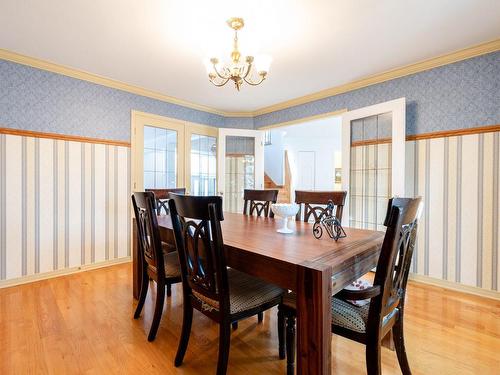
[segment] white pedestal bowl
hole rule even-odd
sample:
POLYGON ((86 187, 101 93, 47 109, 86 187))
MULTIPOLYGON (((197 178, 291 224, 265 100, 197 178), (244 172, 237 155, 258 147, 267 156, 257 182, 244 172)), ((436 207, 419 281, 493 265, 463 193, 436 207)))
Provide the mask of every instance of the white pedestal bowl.
POLYGON ((295 232, 287 226, 288 218, 296 215, 299 209, 299 205, 295 203, 277 203, 270 206, 272 210, 275 215, 283 219, 283 227, 277 230, 277 232, 285 234, 289 234, 295 232))

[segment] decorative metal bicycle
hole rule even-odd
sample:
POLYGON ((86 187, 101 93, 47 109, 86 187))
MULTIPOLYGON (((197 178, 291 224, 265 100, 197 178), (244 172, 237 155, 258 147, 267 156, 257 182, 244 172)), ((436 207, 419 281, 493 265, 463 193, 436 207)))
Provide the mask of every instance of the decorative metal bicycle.
POLYGON ((345 238, 347 235, 342 227, 340 222, 334 214, 333 215, 334 206, 333 202, 330 200, 327 205, 324 214, 319 216, 316 220, 313 226, 313 235, 318 239, 322 238, 323 231, 324 227, 329 236, 336 241, 340 238, 345 238))

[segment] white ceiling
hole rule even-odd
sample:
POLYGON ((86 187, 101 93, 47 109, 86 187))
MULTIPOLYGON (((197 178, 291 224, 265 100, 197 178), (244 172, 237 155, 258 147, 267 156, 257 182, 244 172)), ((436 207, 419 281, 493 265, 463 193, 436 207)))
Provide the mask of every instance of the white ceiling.
POLYGON ((0 0, 0 48, 90 72, 198 104, 225 111, 250 111, 349 82, 363 77, 467 47, 500 37, 500 0, 260 0, 256 1, 214 0, 112 0, 100 1, 78 0, 0 0), (223 88, 215 88, 208 82, 202 60, 214 54, 230 53, 232 34, 224 21, 231 16, 244 17, 246 22, 240 38, 243 52, 272 55, 273 60, 268 80, 258 87, 243 87, 239 93, 229 84, 223 88))

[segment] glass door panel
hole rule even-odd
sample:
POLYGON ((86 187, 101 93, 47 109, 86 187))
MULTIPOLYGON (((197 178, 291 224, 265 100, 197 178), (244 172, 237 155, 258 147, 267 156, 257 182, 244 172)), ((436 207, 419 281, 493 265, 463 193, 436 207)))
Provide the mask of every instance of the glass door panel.
POLYGON ((185 187, 188 194, 204 196, 213 195, 217 195, 217 146, 218 129, 214 127, 202 125, 187 123, 185 129, 186 169, 185 173, 186 175, 185 187))
POLYGON ((145 125, 144 130, 144 189, 175 188, 177 179, 177 131, 145 125))
POLYGON ((184 187, 184 123, 180 122, 160 116, 134 111, 132 113, 132 191, 139 191, 152 188, 158 189, 184 187))
POLYGON ((225 176, 224 210, 232 212, 242 212, 243 208, 243 195, 244 189, 255 189, 255 139, 251 137, 245 137, 227 136, 226 141, 225 176))
POLYGON ((392 113, 385 113, 351 121, 350 179, 351 185, 349 226, 353 227, 377 230, 384 230, 383 223, 389 199, 392 195, 391 186, 392 167, 390 162, 392 147, 391 143, 392 113))
POLYGON ((343 215, 343 223, 347 226, 375 230, 385 230, 383 223, 386 214, 388 201, 392 196, 404 196, 405 192, 405 110, 406 106, 404 97, 395 100, 347 112, 343 115, 342 136, 342 189, 348 191, 348 196, 343 215))
POLYGON ((202 195, 204 196, 216 194, 216 182, 217 176, 216 172, 217 156, 216 148, 217 138, 209 136, 197 134, 191 134, 191 150, 190 189, 190 195, 202 195))
POLYGON ((234 129, 220 129, 218 146, 219 150, 218 159, 219 192, 223 197, 223 205, 225 211, 234 212, 242 212, 244 203, 243 198, 243 193, 244 189, 262 189, 264 178, 264 164, 263 131, 234 129))

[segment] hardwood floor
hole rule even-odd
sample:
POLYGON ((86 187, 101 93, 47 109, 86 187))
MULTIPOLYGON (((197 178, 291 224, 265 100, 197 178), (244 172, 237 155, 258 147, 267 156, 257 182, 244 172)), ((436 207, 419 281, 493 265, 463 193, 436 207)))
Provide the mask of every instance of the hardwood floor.
MULTIPOLYGON (((152 374, 213 374, 216 370, 218 326, 199 313, 195 312, 192 335, 183 365, 176 370, 173 365, 182 319, 182 300, 180 283, 172 288, 172 297, 166 300, 165 309, 156 340, 152 343, 147 342, 147 334, 152 317, 154 293, 149 293, 142 317, 136 321, 132 319, 135 303, 132 299, 131 263, 110 267, 0 290, 0 374, 127 374, 131 373, 152 374)), ((500 302, 410 282, 406 307, 405 330, 410 363, 414 374, 498 374, 500 366, 500 302)), ((257 317, 243 321, 232 335, 228 374, 285 374, 285 362, 278 359, 276 308, 266 313, 263 324, 257 324, 257 317)), ((333 336, 332 348, 333 370, 336 374, 365 374, 364 346, 333 336)), ((395 353, 383 348, 382 358, 384 375, 400 374, 395 353)))

